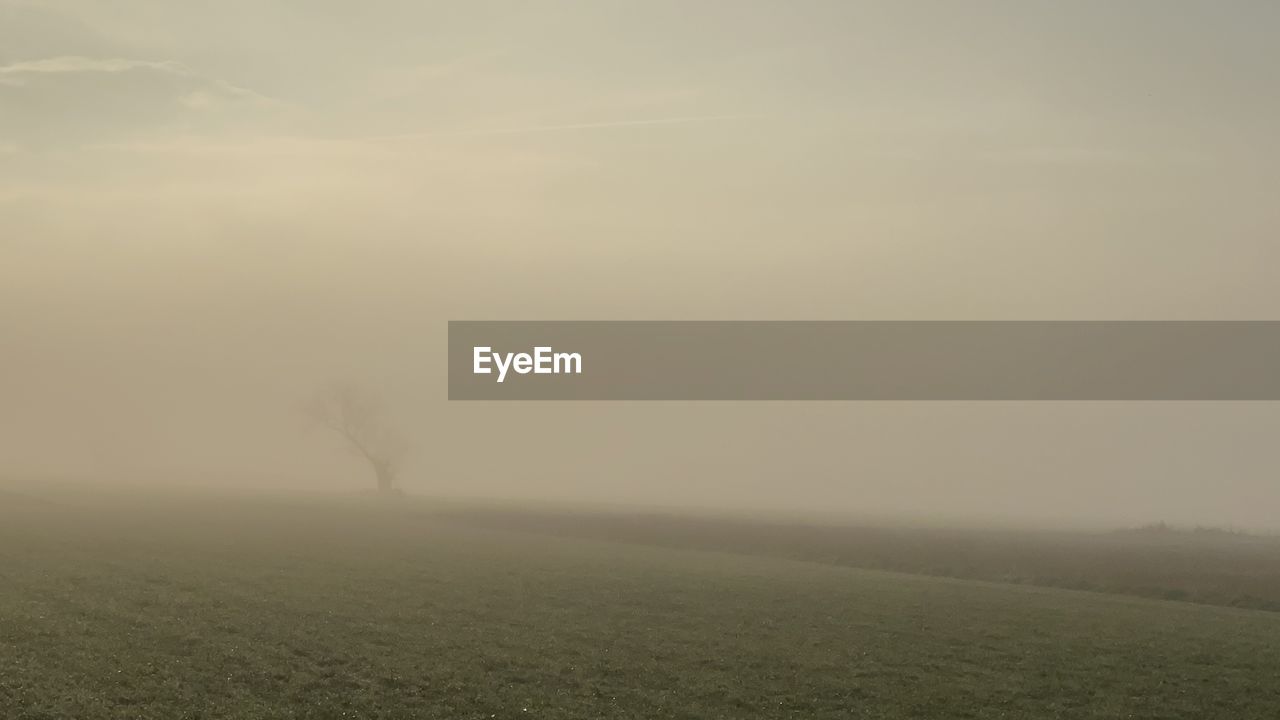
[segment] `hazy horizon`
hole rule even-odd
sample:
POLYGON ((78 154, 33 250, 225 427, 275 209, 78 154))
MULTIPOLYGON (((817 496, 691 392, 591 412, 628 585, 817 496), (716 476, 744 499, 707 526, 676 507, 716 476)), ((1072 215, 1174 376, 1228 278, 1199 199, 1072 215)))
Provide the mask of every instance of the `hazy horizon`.
POLYGON ((478 497, 1117 526, 1157 521, 1276 530, 1279 407, 1272 403, 735 403, 450 404, 445 397, 445 321, 456 319, 1280 319, 1280 208, 1272 197, 1280 179, 1280 95, 1272 90, 1280 5, 1258 2, 976 3, 498 2, 118 2, 0 2, 0 474, 345 490, 369 487, 368 470, 297 411, 310 392, 333 379, 350 379, 378 393, 414 447, 399 482, 414 493, 478 497))

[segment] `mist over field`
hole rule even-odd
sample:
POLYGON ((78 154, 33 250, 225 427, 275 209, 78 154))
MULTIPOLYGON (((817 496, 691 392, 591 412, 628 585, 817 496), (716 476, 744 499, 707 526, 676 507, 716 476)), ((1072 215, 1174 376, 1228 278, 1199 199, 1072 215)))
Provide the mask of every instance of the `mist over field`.
POLYGON ((1272 719, 1280 702, 1280 403, 1256 402, 449 402, 447 335, 450 320, 1280 320, 1279 4, 1260 0, 1103 2, 595 1, 0 0, 0 719, 230 718, 1164 718, 1272 719))
POLYGON ((0 6, 0 473, 91 481, 355 490, 372 483, 365 468, 296 412, 314 389, 334 380, 356 381, 381 397, 412 445, 399 482, 408 491, 443 495, 864 514, 1113 527, 1156 521, 1275 529, 1277 408, 1268 404, 639 404, 467 406, 443 399, 446 319, 1275 319, 1278 95, 1270 90, 1277 8, 1268 3, 1165 2, 1040 4, 756 3, 325 3, 13 2, 0 6))

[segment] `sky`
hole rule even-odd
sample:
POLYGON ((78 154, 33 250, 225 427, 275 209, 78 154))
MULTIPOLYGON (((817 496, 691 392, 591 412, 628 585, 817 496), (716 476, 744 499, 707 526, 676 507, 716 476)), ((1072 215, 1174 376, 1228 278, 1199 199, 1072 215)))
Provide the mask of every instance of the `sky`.
POLYGON ((1279 409, 1264 403, 461 404, 445 401, 444 330, 448 319, 1280 319, 1280 138, 1279 5, 1261 1, 683 2, 163 1, 159 0, 0 2, 0 475, 336 489, 364 488, 367 472, 297 411, 309 392, 337 378, 375 390, 415 447, 400 481, 415 493, 1108 525, 1155 521, 1274 527, 1279 409))

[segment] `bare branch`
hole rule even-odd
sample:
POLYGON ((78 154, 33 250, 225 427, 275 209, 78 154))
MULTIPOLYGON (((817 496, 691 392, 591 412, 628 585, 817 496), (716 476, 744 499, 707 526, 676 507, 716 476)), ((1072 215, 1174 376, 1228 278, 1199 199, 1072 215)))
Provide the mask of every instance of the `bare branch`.
POLYGON ((373 468, 380 490, 390 490, 399 462, 405 452, 405 443, 386 421, 380 407, 370 395, 347 383, 330 385, 316 394, 302 409, 315 423, 336 433, 344 439, 349 450, 366 460, 373 468))

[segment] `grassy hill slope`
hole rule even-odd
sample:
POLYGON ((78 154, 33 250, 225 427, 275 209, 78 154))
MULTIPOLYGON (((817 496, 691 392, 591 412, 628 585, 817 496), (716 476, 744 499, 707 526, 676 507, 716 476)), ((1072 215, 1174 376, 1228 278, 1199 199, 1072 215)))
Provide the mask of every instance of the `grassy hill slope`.
POLYGON ((1280 700, 1280 616, 1276 614, 1043 588, 893 574, 781 559, 641 546, 458 526, 392 506, 203 497, 154 499, 139 496, 0 508, 0 716, 8 718, 786 718, 1274 718, 1280 700))

